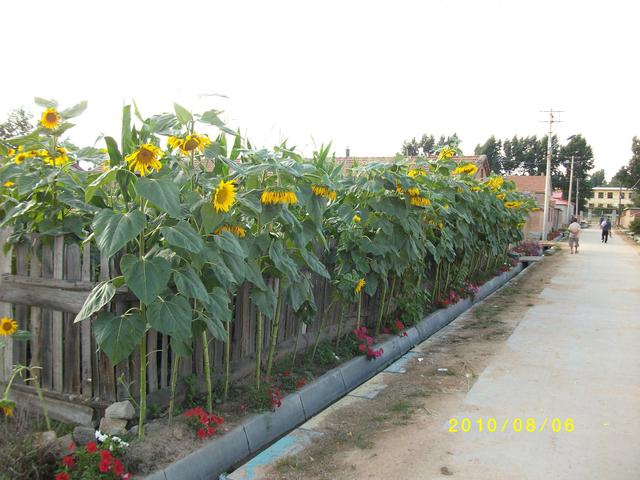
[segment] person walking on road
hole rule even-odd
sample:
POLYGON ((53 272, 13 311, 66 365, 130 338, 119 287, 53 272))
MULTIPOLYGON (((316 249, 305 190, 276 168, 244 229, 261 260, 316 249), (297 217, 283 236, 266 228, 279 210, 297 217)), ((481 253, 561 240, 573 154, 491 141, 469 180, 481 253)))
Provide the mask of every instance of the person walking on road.
POLYGON ((607 243, 608 239, 608 238, 611 234, 611 224, 610 220, 606 219, 601 223, 602 233, 601 242, 603 243, 607 243))
POLYGON ((581 229, 580 225, 574 216, 571 223, 568 228, 569 232, 569 236, 568 240, 570 249, 570 253, 573 254, 575 249, 576 254, 578 253, 579 241, 580 233, 581 229))

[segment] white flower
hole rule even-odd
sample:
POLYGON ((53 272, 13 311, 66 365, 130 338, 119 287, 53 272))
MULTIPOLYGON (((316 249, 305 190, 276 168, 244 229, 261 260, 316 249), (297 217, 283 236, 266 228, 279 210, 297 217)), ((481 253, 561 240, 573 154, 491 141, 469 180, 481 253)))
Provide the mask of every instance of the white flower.
POLYGON ((108 435, 104 434, 103 434, 98 430, 96 430, 95 435, 96 439, 100 442, 102 442, 106 441, 109 437, 108 435))

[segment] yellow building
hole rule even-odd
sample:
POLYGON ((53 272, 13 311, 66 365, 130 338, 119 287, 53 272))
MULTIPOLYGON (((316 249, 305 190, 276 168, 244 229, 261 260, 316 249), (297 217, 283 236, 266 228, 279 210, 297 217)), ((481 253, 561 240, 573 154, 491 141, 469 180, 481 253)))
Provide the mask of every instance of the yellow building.
POLYGON ((589 217, 603 215, 616 217, 619 205, 620 205, 623 211, 627 207, 633 205, 632 195, 634 191, 630 188, 610 187, 594 187, 592 196, 588 201, 588 207, 589 217))

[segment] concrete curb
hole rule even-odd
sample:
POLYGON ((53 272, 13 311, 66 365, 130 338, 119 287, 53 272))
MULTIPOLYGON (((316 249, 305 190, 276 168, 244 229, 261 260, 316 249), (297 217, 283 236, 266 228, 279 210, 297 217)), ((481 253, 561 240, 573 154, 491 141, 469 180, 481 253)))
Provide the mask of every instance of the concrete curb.
POLYGON ((146 480, 212 480, 255 453, 303 423, 387 367, 419 343, 427 339, 474 305, 496 291, 524 269, 520 262, 516 267, 494 278, 481 286, 473 300, 465 299, 445 309, 438 310, 427 316, 415 326, 406 330, 407 335, 394 337, 374 347, 384 349, 382 356, 374 361, 363 356, 359 356, 328 372, 300 390, 285 397, 281 406, 275 412, 267 412, 251 417, 221 437, 212 441, 186 457, 171 464, 164 469, 146 477, 146 480))

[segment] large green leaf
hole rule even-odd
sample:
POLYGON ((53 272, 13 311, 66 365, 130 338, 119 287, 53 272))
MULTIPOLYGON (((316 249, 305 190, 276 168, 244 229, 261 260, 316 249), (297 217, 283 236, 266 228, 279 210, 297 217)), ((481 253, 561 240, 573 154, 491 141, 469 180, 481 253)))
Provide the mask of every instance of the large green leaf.
POLYGON ((269 257, 277 269, 284 274, 292 281, 298 278, 298 268, 296 264, 286 252, 282 244, 279 240, 274 240, 269 249, 269 257))
POLYGON ((180 294, 167 299, 159 298, 147 308, 147 317, 151 326, 159 332, 184 340, 190 338, 191 334, 192 310, 191 306, 186 298, 180 294))
POLYGON ((181 214, 180 207, 180 197, 179 190, 175 183, 168 179, 145 178, 143 177, 136 182, 136 189, 139 195, 152 203, 175 218, 179 218, 181 214))
POLYGON ((223 324, 220 320, 216 318, 212 318, 204 313, 198 316, 197 320, 202 321, 206 326, 210 333, 217 339, 226 343, 227 339, 227 334, 223 324))
POLYGON ((209 295, 209 300, 206 305, 207 310, 216 318, 224 322, 231 321, 231 312, 229 308, 229 296, 226 290, 225 290, 216 286, 209 295))
POLYGON ((255 305, 257 306, 261 313, 267 317, 267 318, 272 319, 274 315, 276 302, 276 297, 272 290, 269 288, 265 290, 261 290, 253 289, 250 294, 250 298, 255 305))
POLYGON ((191 113, 186 109, 180 105, 174 102, 174 108, 176 115, 178 119, 183 125, 187 125, 189 122, 193 121, 193 117, 191 113))
POLYGON ((225 215, 221 213, 215 211, 212 203, 208 202, 203 204, 200 208, 200 212, 202 220, 202 224, 206 232, 212 232, 225 220, 225 215))
POLYGON ((305 249, 301 249, 300 252, 304 260, 307 265, 311 270, 325 278, 330 279, 330 275, 325 266, 318 258, 315 254, 305 249))
POLYGON ((101 174, 86 187, 85 192, 85 202, 89 202, 94 196, 96 191, 104 185, 107 185, 112 182, 115 181, 118 170, 116 169, 109 169, 101 174))
POLYGON ((105 137, 105 141, 110 160, 110 166, 113 167, 123 162, 123 157, 118 148, 117 143, 113 137, 105 137))
POLYGON ((73 118, 82 114, 87 107, 87 101, 83 101, 71 107, 60 112, 60 115, 65 119, 73 118))
POLYGON ((112 363, 116 364, 128 357, 134 349, 141 341, 146 331, 146 323, 140 313, 135 313, 116 317, 111 312, 103 312, 92 324, 96 341, 100 347, 105 353, 112 363))
POLYGON ((214 236, 214 241, 222 251, 237 256, 241 258, 246 258, 247 255, 241 244, 237 237, 230 232, 224 231, 217 235, 214 236))
POLYGON ((311 284, 308 278, 305 275, 301 280, 291 283, 285 287, 283 281, 283 288, 286 288, 286 294, 287 302, 293 309, 295 311, 299 310, 305 301, 313 302, 313 296, 311 284))
POLYGON ((130 241, 134 239, 144 229, 145 221, 145 215, 138 210, 125 213, 114 212, 109 209, 103 209, 95 216, 92 226, 96 236, 96 243, 101 252, 109 257, 113 255, 126 245, 130 241))
POLYGON ((103 281, 98 284, 91 292, 85 301, 80 311, 75 317, 74 322, 79 322, 89 317, 98 311, 104 306, 108 304, 115 295, 116 289, 114 285, 109 281, 103 281))
POLYGON ((132 292, 144 303, 148 305, 153 302, 166 287, 171 274, 171 267, 169 262, 161 257, 156 257, 149 259, 141 259, 129 254, 122 256, 120 264, 126 283, 132 292))
POLYGON ((174 281, 179 292, 187 297, 194 298, 205 304, 210 301, 208 292, 197 273, 190 266, 186 266, 174 272, 174 281))
POLYGON ((245 276, 248 281, 261 290, 267 290, 268 288, 265 282, 261 271, 257 263, 257 260, 253 257, 248 257, 246 264, 245 276))
POLYGON ((201 237, 193 228, 190 224, 185 221, 181 221, 172 227, 162 227, 161 232, 165 239, 169 244, 189 251, 198 254, 204 247, 204 243, 201 237))

